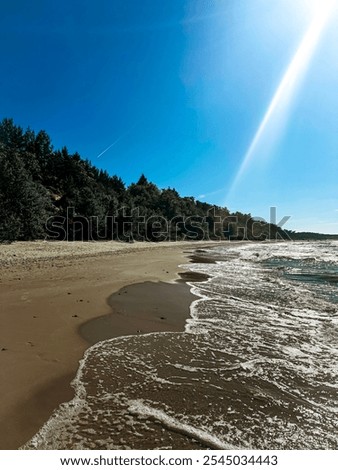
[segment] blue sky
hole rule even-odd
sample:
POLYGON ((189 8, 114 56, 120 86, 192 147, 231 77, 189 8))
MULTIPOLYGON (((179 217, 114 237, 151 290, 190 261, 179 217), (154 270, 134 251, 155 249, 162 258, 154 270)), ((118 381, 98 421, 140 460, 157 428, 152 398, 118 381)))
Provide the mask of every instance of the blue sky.
POLYGON ((56 148, 66 145, 72 153, 76 151, 96 165, 122 177, 127 185, 143 173, 160 187, 174 187, 183 195, 191 195, 202 200, 268 218, 270 207, 277 207, 277 217, 291 216, 285 228, 338 234, 338 63, 337 59, 338 27, 338 2, 327 10, 327 0, 169 0, 24 1, 14 0, 0 5, 1 76, 0 95, 1 117, 13 117, 17 124, 37 130, 46 129, 56 148), (250 155, 249 149, 274 97, 274 106, 250 155), (276 99, 276 93, 285 77, 284 85, 276 99))

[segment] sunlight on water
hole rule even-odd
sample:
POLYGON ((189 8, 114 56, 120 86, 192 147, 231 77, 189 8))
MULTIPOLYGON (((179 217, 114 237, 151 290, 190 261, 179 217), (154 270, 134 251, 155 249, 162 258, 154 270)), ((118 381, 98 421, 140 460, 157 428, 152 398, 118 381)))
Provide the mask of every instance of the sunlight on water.
POLYGON ((199 449, 203 448, 320 449, 336 449, 338 445, 338 311, 337 302, 338 283, 327 283, 322 277, 338 268, 338 242, 263 243, 207 250, 206 255, 219 261, 215 264, 189 264, 185 268, 210 275, 209 281, 190 285, 199 298, 193 304, 185 333, 158 333, 114 339, 99 343, 87 351, 74 384, 77 396, 72 402, 62 405, 36 436, 27 444, 27 448, 90 449, 199 449), (290 276, 295 268, 298 274, 310 272, 317 275, 316 283, 290 276))

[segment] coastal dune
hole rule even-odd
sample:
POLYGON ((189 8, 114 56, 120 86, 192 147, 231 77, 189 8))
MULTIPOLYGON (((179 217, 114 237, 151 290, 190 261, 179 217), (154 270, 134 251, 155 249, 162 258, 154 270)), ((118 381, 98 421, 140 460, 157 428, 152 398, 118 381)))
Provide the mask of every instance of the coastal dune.
POLYGON ((0 316, 0 449, 16 449, 32 437, 44 423, 59 404, 72 398, 73 392, 70 382, 74 377, 84 352, 90 345, 107 337, 146 333, 154 331, 182 331, 193 297, 185 283, 173 283, 173 279, 178 279, 179 265, 185 262, 194 249, 206 244, 206 242, 146 243, 123 244, 115 242, 90 243, 42 242, 24 242, 2 246, 0 254, 0 287, 1 291, 0 316), (119 300, 119 296, 125 296, 123 306, 119 300))

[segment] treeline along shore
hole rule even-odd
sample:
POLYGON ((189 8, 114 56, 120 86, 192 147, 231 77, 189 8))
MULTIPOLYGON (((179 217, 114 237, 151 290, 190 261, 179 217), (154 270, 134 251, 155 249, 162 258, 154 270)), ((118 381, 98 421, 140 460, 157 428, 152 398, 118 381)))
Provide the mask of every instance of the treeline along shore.
POLYGON ((69 241, 82 240, 158 241, 195 240, 241 240, 245 239, 258 240, 281 238, 289 238, 288 233, 274 223, 268 223, 239 212, 232 213, 225 207, 220 207, 196 200, 192 197, 181 197, 174 188, 160 189, 142 174, 138 181, 127 187, 120 177, 99 169, 76 153, 72 154, 64 147, 60 150, 54 149, 49 135, 43 130, 37 133, 30 129, 25 130, 14 123, 12 119, 4 118, 0 124, 0 241, 7 242, 40 239, 65 240, 69 241))

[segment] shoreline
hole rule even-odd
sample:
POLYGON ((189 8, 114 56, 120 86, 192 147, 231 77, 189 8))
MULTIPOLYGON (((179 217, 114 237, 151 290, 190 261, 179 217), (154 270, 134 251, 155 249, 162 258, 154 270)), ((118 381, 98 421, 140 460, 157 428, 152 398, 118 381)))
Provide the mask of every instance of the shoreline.
POLYGON ((157 332, 183 332, 190 310, 190 305, 197 297, 190 292, 189 284, 179 282, 171 283, 159 281, 155 283, 147 281, 140 283, 126 285, 109 297, 108 302, 111 308, 111 313, 90 320, 79 326, 79 334, 88 344, 93 345, 103 340, 133 335, 139 335, 157 332))
POLYGON ((90 253, 64 254, 60 249, 57 256, 48 256, 49 245, 42 242, 25 242, 20 245, 19 252, 25 244, 35 252, 33 256, 15 259, 15 244, 7 248, 13 256, 1 256, 1 267, 6 267, 6 272, 1 271, 1 285, 2 292, 0 322, 0 387, 2 399, 0 406, 0 449, 16 449, 26 443, 40 428, 61 403, 71 400, 74 394, 70 383, 76 375, 80 361, 86 349, 102 338, 102 332, 106 331, 107 317, 114 326, 108 337, 159 331, 182 331, 186 320, 189 316, 189 307, 194 298, 184 278, 182 283, 172 281, 179 277, 180 265, 189 262, 188 256, 197 248, 204 246, 216 246, 218 242, 181 242, 165 244, 139 244, 133 246, 118 244, 107 246, 97 245, 100 251, 96 254, 90 245, 90 253), (116 313, 109 303, 114 303, 126 288, 130 291, 129 312, 116 313), (163 309, 168 295, 177 298, 174 316, 169 310, 158 315, 159 309, 163 309), (96 338, 80 335, 82 325, 97 325, 96 338), (142 298, 143 312, 140 319, 135 313, 140 305, 139 298, 141 291, 147 296, 147 302, 142 298), (151 309, 151 313, 144 312, 155 298, 165 300, 151 309))

